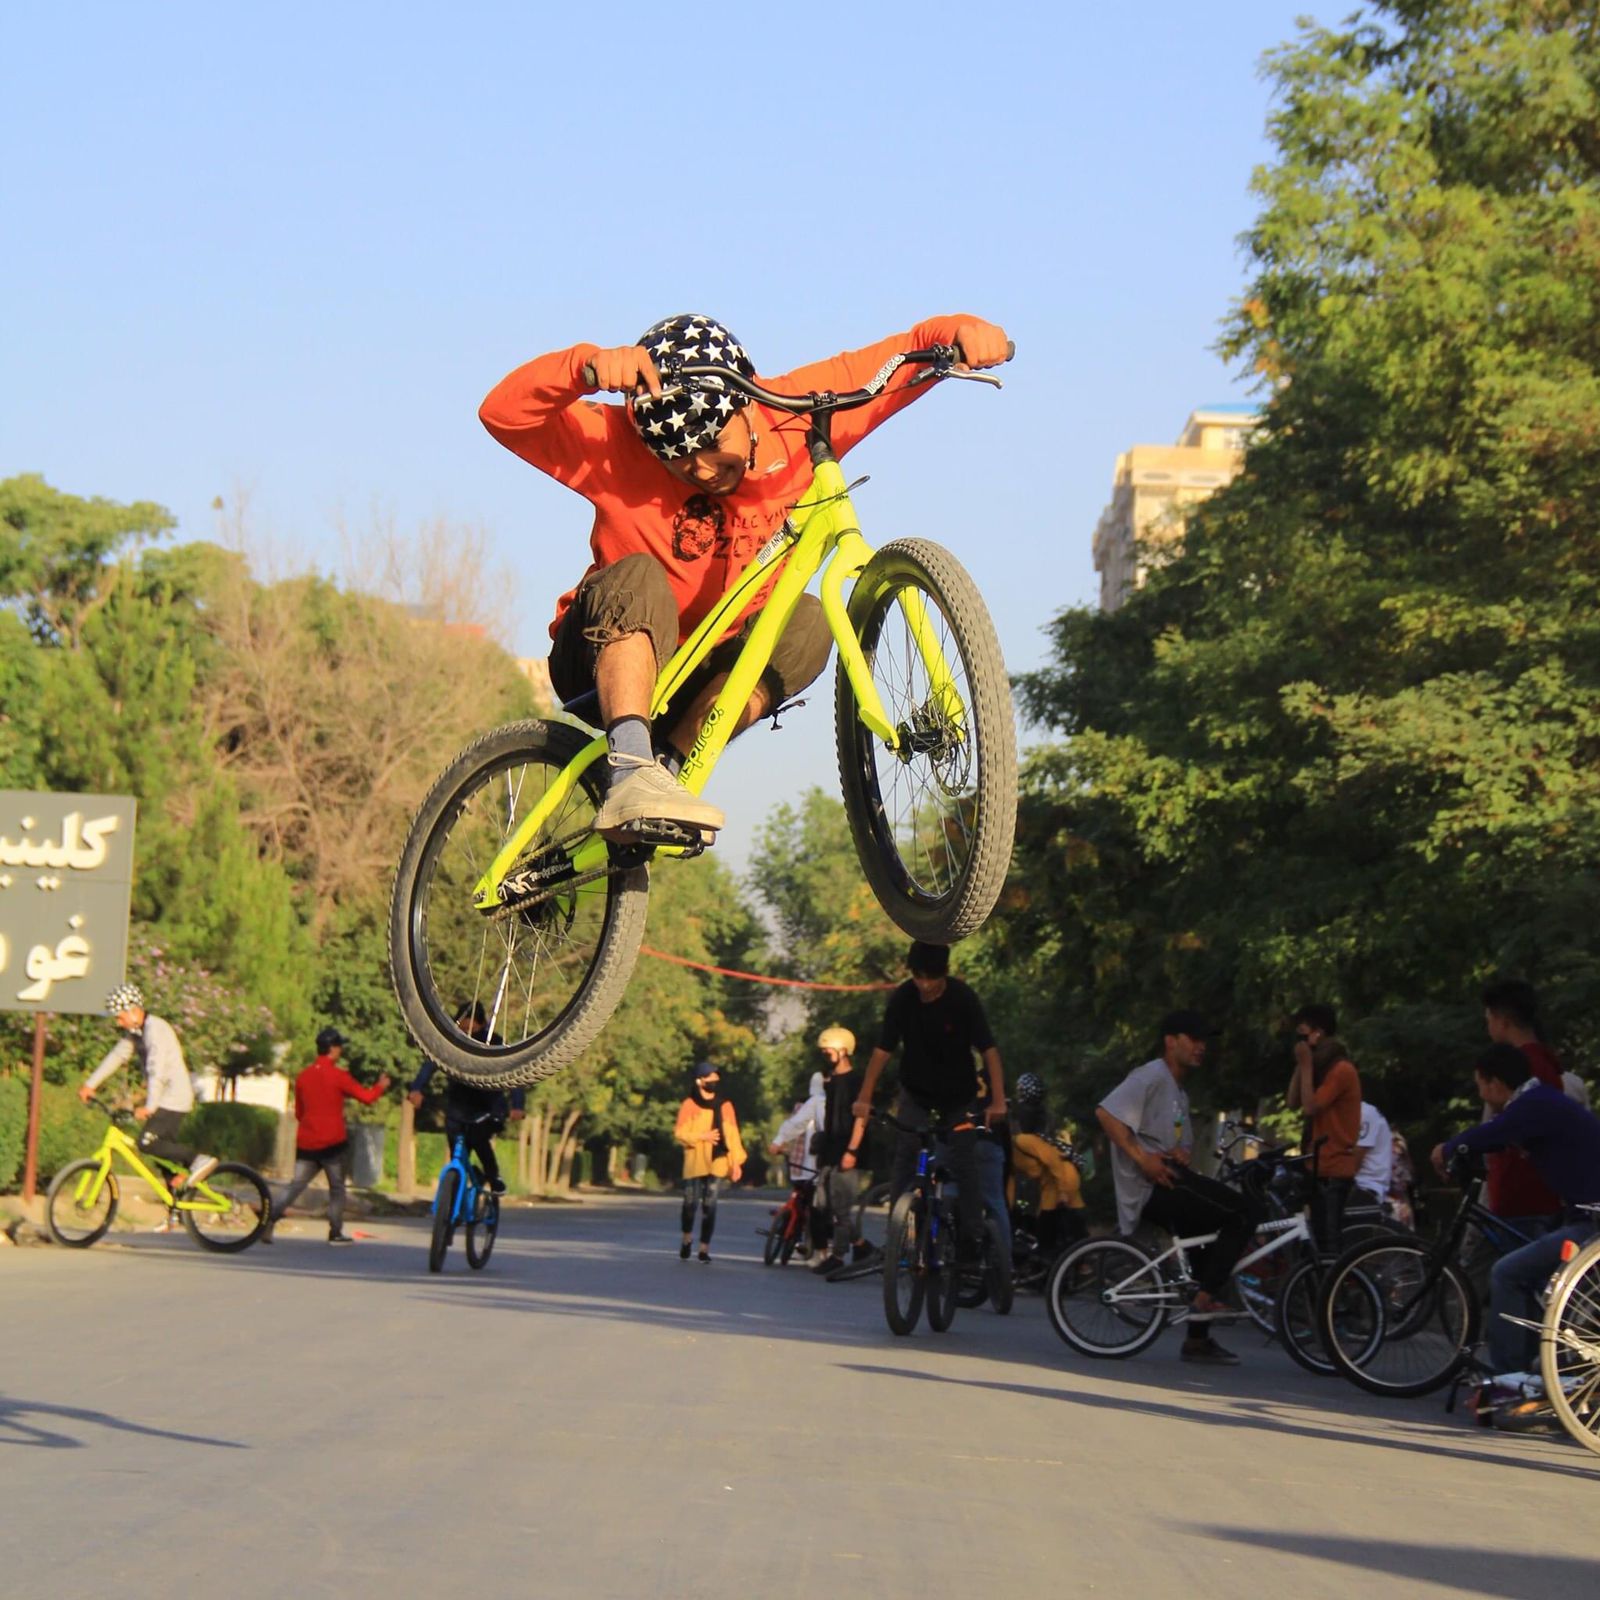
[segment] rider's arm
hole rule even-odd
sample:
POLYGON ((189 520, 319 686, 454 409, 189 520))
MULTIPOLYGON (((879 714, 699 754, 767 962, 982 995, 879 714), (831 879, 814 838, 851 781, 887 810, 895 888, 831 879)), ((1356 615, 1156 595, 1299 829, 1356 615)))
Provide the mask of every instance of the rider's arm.
POLYGON ((513 452, 569 486, 584 493, 583 477, 602 471, 607 449, 618 420, 632 432, 623 407, 585 402, 593 392, 582 371, 600 347, 587 343, 540 357, 514 370, 492 389, 480 406, 479 418, 493 437, 513 452))
POLYGON ((819 1126, 816 1097, 808 1100, 788 1118, 784 1121, 772 1138, 771 1144, 785 1147, 806 1130, 819 1126))
POLYGON ((855 1106, 871 1105, 878 1081, 885 1066, 891 1058, 891 1052, 880 1045, 874 1049, 869 1059, 855 1106))
POLYGON ((343 1094, 356 1100, 365 1105, 371 1105, 382 1096, 387 1086, 387 1079, 383 1076, 372 1086, 363 1086, 342 1068, 336 1068, 336 1080, 343 1094))
POLYGON ((991 1089, 991 1101, 988 1113, 996 1120, 1003 1119, 1008 1111, 1001 1058, 997 1047, 991 1046, 982 1052, 983 1061, 988 1072, 991 1089))
POLYGON ((133 1053, 133 1045, 131 1040, 124 1038, 118 1040, 106 1054, 85 1082, 84 1089, 91 1093, 102 1083, 130 1059, 133 1053))
POLYGON ((1148 1150, 1140 1144, 1132 1129, 1102 1106, 1096 1107, 1096 1117, 1106 1134, 1141 1172, 1154 1181, 1161 1181, 1162 1175, 1170 1182, 1165 1163, 1158 1153, 1148 1150))
POLYGON ((425 1094, 437 1069, 435 1063, 425 1057, 421 1061, 417 1072, 405 1091, 408 1094, 425 1094))

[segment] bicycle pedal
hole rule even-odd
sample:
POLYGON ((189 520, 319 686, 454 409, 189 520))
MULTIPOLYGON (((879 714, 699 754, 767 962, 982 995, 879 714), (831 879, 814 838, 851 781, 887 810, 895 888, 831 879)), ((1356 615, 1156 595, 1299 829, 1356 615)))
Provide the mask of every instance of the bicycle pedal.
POLYGON ((715 831, 664 819, 637 819, 606 831, 604 836, 613 844, 654 848, 669 846, 682 848, 687 856, 697 855, 715 841, 715 831))

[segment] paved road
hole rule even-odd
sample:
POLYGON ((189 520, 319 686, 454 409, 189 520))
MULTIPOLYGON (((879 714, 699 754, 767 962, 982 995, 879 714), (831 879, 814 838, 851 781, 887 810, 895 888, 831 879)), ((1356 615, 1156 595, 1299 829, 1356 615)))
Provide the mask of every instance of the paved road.
POLYGON ((195 1580, 231 1597, 607 1597, 906 1595, 1075 1594, 1338 1597, 1447 1594, 1590 1599, 1598 1588, 1600 1461, 1560 1441, 1489 1434, 1443 1415, 1438 1400, 1381 1405, 1334 1381, 1318 1382, 1236 1332, 1248 1364, 1220 1373, 1179 1364, 1176 1334, 1133 1363, 1088 1364, 1069 1357, 1030 1298, 1008 1319, 963 1312, 950 1335, 892 1339, 883 1326, 877 1280, 826 1287, 797 1266, 767 1271, 756 1258, 757 1201, 725 1201, 715 1263, 678 1262, 671 1204, 643 1198, 512 1212, 488 1272, 470 1275, 454 1251, 441 1278, 426 1274, 421 1222, 365 1223, 372 1240, 338 1252, 311 1230, 233 1260, 202 1255, 182 1237, 131 1237, 125 1247, 0 1253, 0 1588, 6 1595, 192 1591, 195 1580))

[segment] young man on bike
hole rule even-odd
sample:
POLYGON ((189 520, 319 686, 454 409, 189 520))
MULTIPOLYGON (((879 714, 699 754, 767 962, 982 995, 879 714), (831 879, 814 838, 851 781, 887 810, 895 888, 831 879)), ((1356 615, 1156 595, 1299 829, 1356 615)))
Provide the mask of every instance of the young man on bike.
MULTIPOLYGON (((457 1137, 464 1137, 470 1154, 475 1157, 492 1193, 503 1194, 506 1190, 492 1141, 508 1122, 521 1121, 525 1115, 525 1089, 520 1087, 507 1091, 470 1084, 446 1075, 445 1132, 447 1150, 453 1152, 457 1137)), ((488 1037, 487 1017, 482 1003, 475 1001, 458 1011, 455 1023, 475 1039, 488 1037)), ((425 1057, 407 1090, 407 1099, 414 1109, 420 1107, 438 1067, 425 1057)))
POLYGON ((146 1073, 147 1101, 133 1113, 143 1126, 138 1141, 138 1150, 188 1167, 187 1173, 168 1180, 174 1189, 202 1180, 218 1167, 217 1157, 198 1153, 178 1140, 181 1124, 195 1103, 192 1084, 176 1032, 167 1021, 146 1011, 141 990, 133 984, 123 984, 109 992, 104 1007, 112 1015, 120 1037, 78 1091, 80 1100, 88 1102, 97 1087, 135 1056, 146 1073))
MULTIPOLYGON (((982 1259, 983 1209, 976 1152, 978 1077, 974 1054, 981 1056, 991 1092, 981 1118, 990 1123, 1003 1119, 1007 1112, 1001 1058, 979 998, 967 984, 948 975, 949 947, 916 941, 908 953, 909 980, 894 991, 887 1003, 877 1045, 870 1058, 854 1112, 856 1123, 841 1163, 847 1170, 855 1166, 879 1077, 897 1050, 902 1050, 897 1118, 921 1130, 942 1119, 949 1125, 947 1164, 958 1186, 959 1258, 963 1265, 975 1265, 982 1259)), ((896 1199, 914 1177, 920 1147, 916 1136, 896 1129, 892 1187, 896 1199)))
POLYGON ((1217 1232, 1217 1239, 1198 1253, 1194 1266, 1198 1284, 1181 1352, 1183 1360, 1218 1365, 1237 1365, 1238 1358, 1210 1336, 1211 1319, 1230 1310, 1221 1298, 1234 1266, 1246 1248, 1258 1221, 1253 1206, 1241 1193, 1190 1170, 1193 1135, 1189 1099, 1183 1084, 1189 1071, 1203 1064, 1211 1029, 1195 1011, 1179 1010, 1169 1013, 1160 1024, 1160 1054, 1134 1070, 1099 1104, 1096 1117, 1112 1143, 1112 1161, 1120 1233, 1131 1236, 1143 1221, 1181 1237, 1217 1232))
POLYGON ((297 1120, 296 1163, 291 1183, 274 1208, 262 1241, 270 1243, 274 1226, 320 1171, 324 1173, 329 1191, 328 1243, 340 1246, 355 1242, 342 1229, 346 1195, 344 1159, 349 1139, 344 1113, 344 1099, 351 1098, 369 1106, 386 1091, 391 1080, 384 1073, 371 1088, 361 1085, 338 1062, 347 1041, 337 1028, 325 1027, 316 1035, 317 1059, 296 1077, 294 1085, 295 1116, 297 1120))
MULTIPOLYGON (((535 359, 511 373, 484 399, 479 417, 496 440, 593 503, 590 568, 557 603, 550 666, 552 687, 563 702, 597 689, 613 786, 595 820, 599 831, 614 834, 640 823, 664 821, 709 831, 722 827, 723 812, 686 790, 675 777, 727 675, 745 629, 768 599, 778 567, 680 698, 671 723, 654 743, 649 718, 654 681, 671 654, 782 525, 810 482, 805 421, 763 407, 718 379, 676 377, 682 365, 716 364, 753 378, 756 369, 728 329, 704 316, 676 315, 655 324, 633 345, 607 348, 585 343, 535 359), (593 402, 597 390, 627 396, 621 407, 593 402)), ((871 346, 760 383, 779 392, 846 391, 864 386, 891 356, 908 349, 958 343, 971 367, 995 366, 1007 357, 1004 331, 973 316, 939 317, 871 346)), ((818 600, 803 597, 734 731, 772 712, 814 680, 826 665, 831 639, 818 600)), ((832 444, 839 457, 923 391, 892 385, 877 402, 835 416, 832 444)))
POLYGON ((1490 1272, 1490 1307, 1487 1334, 1489 1364, 1495 1373, 1529 1370, 1537 1356, 1537 1334, 1505 1319, 1514 1315, 1538 1322, 1538 1292, 1560 1265, 1562 1246, 1569 1241, 1583 1242, 1596 1232, 1595 1220, 1580 1207, 1600 1203, 1600 1120, 1558 1088, 1534 1078, 1526 1054, 1508 1041, 1493 1044, 1475 1065, 1475 1083, 1489 1119, 1435 1147, 1432 1162, 1441 1176, 1448 1176, 1451 1155, 1458 1149, 1487 1153, 1517 1147, 1563 1205, 1562 1227, 1498 1258, 1490 1272))

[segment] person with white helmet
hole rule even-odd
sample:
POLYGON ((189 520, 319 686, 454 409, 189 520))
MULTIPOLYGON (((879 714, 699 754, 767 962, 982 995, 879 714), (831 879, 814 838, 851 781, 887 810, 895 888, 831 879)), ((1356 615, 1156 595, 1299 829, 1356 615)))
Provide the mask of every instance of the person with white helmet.
MULTIPOLYGON (((687 790, 676 776, 772 583, 761 585, 680 697, 668 725, 653 732, 648 718, 659 670, 782 526, 812 478, 805 420, 768 409, 719 376, 682 374, 682 368, 711 365, 752 380, 757 369, 733 333, 710 317, 682 313, 656 322, 632 344, 606 348, 587 342, 540 357, 510 372, 481 403, 479 417, 496 441, 592 502, 591 563, 579 583, 560 598, 551 631, 550 677, 557 697, 570 702, 595 690, 608 742, 612 789, 595 820, 599 831, 623 835, 631 825, 663 820, 711 832, 723 826, 723 812, 687 790), (594 403, 601 390, 626 396, 622 406, 594 403)), ((959 344, 969 366, 996 366, 1008 356, 1004 330, 974 316, 930 318, 906 333, 760 383, 777 392, 848 391, 866 385, 896 353, 937 344, 959 344)), ((826 666, 832 639, 817 598, 803 596, 734 729, 740 732, 804 689, 826 666)), ((877 401, 836 416, 832 442, 839 457, 928 388, 890 383, 877 401)))
POLYGON ((193 1087, 176 1032, 166 1020, 147 1011, 141 989, 128 982, 109 991, 104 1007, 113 1017, 120 1037, 77 1092, 86 1103, 100 1085, 130 1060, 137 1058, 146 1076, 146 1103, 133 1113, 143 1125, 137 1145, 141 1151, 188 1167, 187 1174, 171 1178, 174 1189, 206 1178, 219 1165, 216 1157, 199 1153, 178 1140, 182 1122, 194 1105, 193 1087))
POLYGON ((877 1253, 875 1247, 854 1231, 861 1175, 852 1152, 859 1147, 866 1125, 854 1112, 858 1083, 853 1056, 857 1041, 852 1031, 835 1023, 821 1030, 816 1043, 829 1065, 824 1094, 824 1108, 816 1150, 833 1231, 827 1251, 811 1269, 833 1282, 849 1267, 866 1266, 877 1253))

